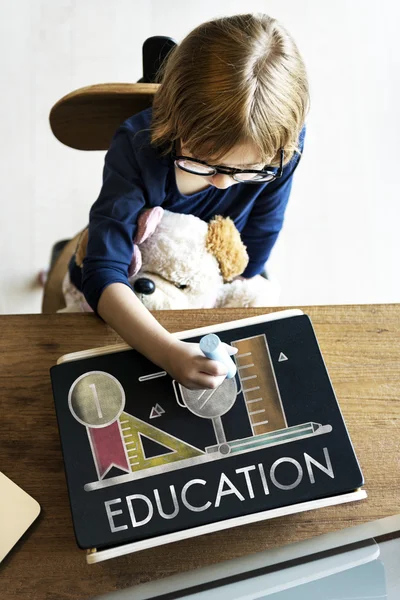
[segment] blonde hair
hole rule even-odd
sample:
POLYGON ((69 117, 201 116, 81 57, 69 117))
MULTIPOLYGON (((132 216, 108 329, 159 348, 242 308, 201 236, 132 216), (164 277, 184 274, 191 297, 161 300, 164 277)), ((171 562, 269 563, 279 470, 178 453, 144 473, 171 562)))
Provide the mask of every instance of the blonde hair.
POLYGON ((238 144, 249 141, 254 143, 261 156, 262 162, 274 165, 279 164, 281 147, 285 152, 285 164, 289 161, 297 147, 300 132, 304 124, 309 102, 308 85, 305 66, 293 39, 276 20, 266 15, 247 14, 223 18, 207 22, 194 29, 170 54, 163 69, 161 85, 154 98, 151 137, 152 144, 161 147, 165 153, 171 152, 175 140, 183 140, 190 153, 198 158, 212 158, 218 161, 238 144))

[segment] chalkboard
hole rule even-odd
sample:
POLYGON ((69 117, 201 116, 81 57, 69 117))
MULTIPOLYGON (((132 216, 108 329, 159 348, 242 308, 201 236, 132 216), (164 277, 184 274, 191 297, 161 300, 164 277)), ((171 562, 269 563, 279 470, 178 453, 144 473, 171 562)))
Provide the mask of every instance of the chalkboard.
MULTIPOLYGON (((204 329, 216 333, 221 340, 238 348, 236 356, 237 374, 215 390, 190 391, 177 383, 165 372, 132 349, 62 362, 50 369, 76 540, 81 548, 109 548, 267 511, 351 492, 363 485, 363 477, 331 384, 310 319, 303 313, 284 318, 246 320, 204 329)), ((186 340, 198 343, 202 336, 200 331, 186 340)))

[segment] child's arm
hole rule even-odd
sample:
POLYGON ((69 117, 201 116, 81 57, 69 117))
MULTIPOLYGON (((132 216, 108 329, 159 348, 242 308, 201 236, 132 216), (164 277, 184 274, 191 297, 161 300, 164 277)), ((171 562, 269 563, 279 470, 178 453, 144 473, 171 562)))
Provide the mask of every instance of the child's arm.
MULTIPOLYGON (((164 329, 138 299, 128 283, 128 269, 132 256, 134 236, 138 214, 146 205, 147 189, 143 179, 144 165, 139 166, 134 150, 134 142, 144 152, 142 143, 127 126, 123 126, 116 134, 106 156, 102 189, 98 199, 91 209, 87 253, 83 264, 82 283, 83 292, 89 304, 127 343, 163 369, 183 385, 190 388, 215 388, 222 382, 227 370, 223 364, 207 359, 200 351, 198 345, 179 341, 164 329)), ((162 187, 158 180, 153 183, 152 192, 155 205, 159 205, 159 189, 153 187, 157 184, 162 187)), ((163 166, 152 157, 155 172, 163 166)), ((148 155, 144 154, 143 160, 149 161, 148 155)))
POLYGON ((112 283, 102 292, 97 308, 99 315, 132 347, 144 355, 150 360, 165 370, 175 379, 187 388, 194 389, 216 388, 222 383, 227 373, 227 369, 222 363, 208 359, 200 351, 198 345, 185 342, 178 340, 163 328, 144 306, 129 287, 122 283, 112 283))

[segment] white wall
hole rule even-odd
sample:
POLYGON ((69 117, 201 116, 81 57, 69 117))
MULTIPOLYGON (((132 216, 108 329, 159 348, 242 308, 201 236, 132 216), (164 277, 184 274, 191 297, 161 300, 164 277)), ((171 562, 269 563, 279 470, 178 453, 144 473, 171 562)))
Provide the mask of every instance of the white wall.
POLYGON ((0 313, 40 312, 41 290, 35 286, 36 273, 47 265, 52 244, 59 239, 70 237, 86 224, 88 212, 99 191, 104 152, 83 153, 63 146, 53 137, 48 124, 49 110, 60 97, 79 87, 101 82, 136 81, 141 75, 141 45, 146 38, 159 33, 179 40, 198 23, 217 16, 247 12, 265 12, 280 19, 294 36, 308 66, 312 97, 305 152, 296 176, 284 228, 269 263, 269 272, 282 286, 282 304, 309 304, 395 302, 400 301, 398 227, 400 208, 398 171, 400 42, 398 32, 399 4, 393 1, 337 0, 333 3, 316 0, 257 1, 251 0, 190 2, 179 0, 167 3, 157 0, 142 2, 123 0, 0 0, 0 57, 2 84, 0 99, 1 250, 0 279, 0 313))

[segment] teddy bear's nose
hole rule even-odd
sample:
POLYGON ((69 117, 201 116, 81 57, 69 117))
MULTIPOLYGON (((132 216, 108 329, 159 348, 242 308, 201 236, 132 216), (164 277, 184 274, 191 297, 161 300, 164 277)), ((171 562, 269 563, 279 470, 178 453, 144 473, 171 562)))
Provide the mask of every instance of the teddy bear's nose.
POLYGON ((141 294, 150 295, 154 293, 156 287, 154 283, 151 279, 145 278, 140 278, 135 281, 133 286, 135 291, 139 294, 141 294))

